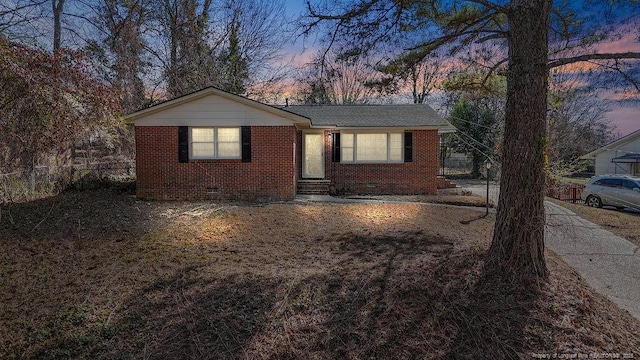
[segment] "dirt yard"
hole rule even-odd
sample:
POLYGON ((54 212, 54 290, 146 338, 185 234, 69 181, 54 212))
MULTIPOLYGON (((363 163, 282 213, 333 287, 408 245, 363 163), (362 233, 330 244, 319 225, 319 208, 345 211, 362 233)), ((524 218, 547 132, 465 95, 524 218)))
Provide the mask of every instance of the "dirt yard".
POLYGON ((352 359, 529 358, 556 354, 628 354, 640 355, 640 323, 586 286, 577 274, 554 256, 546 257, 552 273, 547 283, 526 286, 513 284, 482 266, 491 235, 494 218, 477 219, 483 211, 449 206, 279 203, 263 205, 166 202, 145 202, 115 191, 101 190, 61 194, 55 198, 0 207, 0 358, 183 359, 352 359))

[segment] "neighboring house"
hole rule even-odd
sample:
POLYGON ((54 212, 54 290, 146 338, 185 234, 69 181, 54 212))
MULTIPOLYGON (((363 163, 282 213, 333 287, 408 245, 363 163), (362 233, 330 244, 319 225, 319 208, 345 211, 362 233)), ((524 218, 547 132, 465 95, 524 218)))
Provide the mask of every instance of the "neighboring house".
POLYGON ((297 106, 278 108, 210 87, 128 115, 126 119, 135 123, 137 190, 138 197, 154 199, 207 199, 292 200, 300 190, 328 192, 329 188, 350 193, 409 194, 436 192, 439 161, 439 133, 455 131, 454 127, 427 105, 297 106))
POLYGON ((640 175, 640 129, 587 154, 580 157, 582 159, 595 160, 595 171, 596 175, 609 174, 624 174, 637 176, 640 175))

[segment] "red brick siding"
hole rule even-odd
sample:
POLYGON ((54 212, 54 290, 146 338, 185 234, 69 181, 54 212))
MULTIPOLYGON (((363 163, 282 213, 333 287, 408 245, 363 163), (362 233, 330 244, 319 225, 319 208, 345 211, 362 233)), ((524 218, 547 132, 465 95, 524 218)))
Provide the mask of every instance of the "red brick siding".
POLYGON ((294 126, 260 126, 251 128, 251 139, 252 157, 251 162, 244 163, 239 160, 192 160, 187 163, 178 163, 178 127, 165 126, 147 127, 135 127, 136 149, 137 195, 142 198, 174 200, 201 199, 280 200, 286 200, 295 198, 296 181, 297 177, 294 152, 297 132, 294 126))
MULTIPOLYGON (((439 166, 439 136, 436 130, 413 130, 413 162, 393 164, 346 164, 332 161, 331 131, 325 131, 325 178, 333 181, 337 189, 349 193, 386 194, 419 194, 424 193, 433 194, 437 193, 437 178, 439 166)), ((299 133, 299 139, 303 136, 299 133)))

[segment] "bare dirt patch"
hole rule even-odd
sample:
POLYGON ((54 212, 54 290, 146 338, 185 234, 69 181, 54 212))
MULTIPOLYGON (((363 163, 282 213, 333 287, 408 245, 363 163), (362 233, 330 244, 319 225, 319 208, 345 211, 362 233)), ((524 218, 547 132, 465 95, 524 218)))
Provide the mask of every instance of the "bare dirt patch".
POLYGON ((185 358, 263 359, 390 358, 527 358, 539 354, 631 353, 640 349, 640 323, 592 290, 569 268, 554 256, 548 258, 552 274, 547 283, 518 285, 484 268, 484 255, 490 240, 494 218, 477 219, 479 211, 452 207, 415 204, 303 204, 291 203, 262 205, 165 202, 146 202, 112 191, 86 191, 2 208, 0 231, 0 358, 145 358, 152 359, 185 358), (462 226, 461 220, 478 219, 462 226))
POLYGON ((553 199, 549 200, 572 211, 587 220, 594 223, 615 234, 628 240, 638 246, 640 246, 640 214, 626 211, 617 210, 606 208, 592 208, 582 204, 575 204, 553 199))

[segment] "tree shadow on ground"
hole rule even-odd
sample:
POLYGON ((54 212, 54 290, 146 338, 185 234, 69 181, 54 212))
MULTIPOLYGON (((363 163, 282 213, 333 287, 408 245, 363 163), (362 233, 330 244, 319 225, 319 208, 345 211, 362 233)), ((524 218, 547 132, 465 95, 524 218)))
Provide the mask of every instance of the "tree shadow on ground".
MULTIPOLYGON (((463 279, 451 281, 448 291, 443 293, 441 302, 448 305, 448 310, 440 313, 440 322, 450 323, 456 335, 450 343, 449 350, 444 358, 455 359, 500 358, 507 359, 530 358, 533 343, 530 342, 532 334, 527 333, 527 327, 531 325, 531 315, 538 307, 537 302, 540 295, 538 286, 544 285, 533 282, 517 282, 500 270, 482 266, 472 285, 468 288, 463 279)), ((553 349, 554 345, 547 340, 544 345, 549 349, 553 349)), ((447 263, 444 267, 451 267, 447 263)), ((451 275, 452 271, 445 271, 451 275)))
POLYGON ((248 343, 255 334, 261 332, 276 298, 277 281, 246 274, 239 274, 220 279, 212 283, 198 278, 200 267, 191 267, 180 270, 175 276, 158 281, 130 300, 119 319, 113 322, 107 333, 103 328, 96 328, 89 332, 79 328, 76 336, 68 337, 43 349, 36 354, 34 358, 47 359, 89 358, 98 359, 225 359, 242 358, 248 343))
POLYGON ((64 192, 58 195, 23 203, 4 204, 0 206, 0 235, 5 233, 24 240, 37 240, 42 239, 58 241, 75 239, 90 240, 103 240, 107 239, 119 241, 129 238, 133 235, 141 234, 162 225, 162 220, 158 215, 164 204, 160 202, 152 203, 142 201, 117 189, 98 189, 100 190, 64 192))
POLYGON ((500 275, 484 270, 482 250, 457 250, 454 242, 417 231, 375 236, 348 234, 335 238, 317 239, 318 249, 332 249, 328 256, 338 259, 318 273, 300 275, 299 269, 279 274, 261 274, 260 264, 256 264, 255 271, 215 277, 215 263, 183 268, 170 277, 160 279, 131 298, 109 335, 97 334, 95 343, 61 342, 43 350, 38 358, 84 357, 116 359, 125 358, 165 359, 272 359, 345 358, 362 359, 385 358, 403 359, 478 358, 516 358, 527 350, 528 313, 536 306, 537 291, 513 284, 500 275))
MULTIPOLYGON (((441 358, 460 359, 528 357, 530 335, 525 331, 531 322, 529 314, 537 308, 538 291, 536 283, 515 283, 503 273, 484 267, 484 251, 478 250, 455 251, 453 242, 416 232, 387 237, 355 237, 344 240, 340 249, 353 257, 365 260, 377 254, 382 256, 376 265, 352 278, 336 277, 321 280, 336 284, 325 292, 330 304, 335 304, 322 334, 332 334, 324 339, 318 339, 316 348, 332 349, 329 357, 364 358, 441 358)), ((545 348, 554 348, 552 344, 545 338, 545 348)))
POLYGON ((214 284, 192 279, 189 273, 197 274, 198 269, 194 268, 184 272, 175 278, 159 282, 148 289, 145 295, 150 300, 141 311, 148 320, 145 329, 153 329, 138 346, 138 350, 145 354, 145 358, 149 359, 240 358, 254 335, 261 332, 276 299, 277 280, 250 275, 235 275, 222 279, 214 284))

